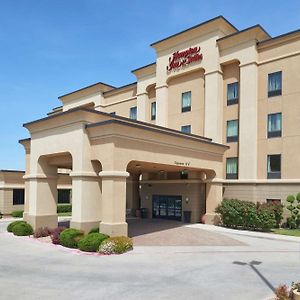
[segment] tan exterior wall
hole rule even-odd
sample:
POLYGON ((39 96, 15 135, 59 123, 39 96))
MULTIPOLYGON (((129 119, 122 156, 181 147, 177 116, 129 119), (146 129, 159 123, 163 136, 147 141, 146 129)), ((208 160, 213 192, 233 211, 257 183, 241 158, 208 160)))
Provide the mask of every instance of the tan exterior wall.
POLYGON ((204 70, 199 70, 194 72, 176 77, 168 81, 169 98, 168 121, 168 127, 175 129, 180 131, 182 125, 191 125, 191 133, 203 136, 204 132, 204 70), (191 111, 182 113, 181 111, 182 107, 182 93, 191 91, 191 111))
POLYGON ((174 182, 169 184, 163 181, 158 183, 142 183, 141 196, 141 207, 144 207, 148 209, 148 217, 152 219, 152 199, 153 195, 165 195, 182 196, 182 211, 192 211, 191 218, 191 222, 195 223, 200 221, 202 215, 205 214, 205 184, 195 183, 189 183, 188 181, 180 182, 174 182))
POLYGON ((223 69, 223 120, 224 124, 223 129, 223 143, 230 147, 225 153, 223 162, 224 164, 223 174, 223 178, 226 178, 226 159, 229 157, 238 157, 238 150, 239 152, 238 142, 227 143, 227 121, 234 120, 239 120, 239 103, 232 105, 227 106, 227 85, 232 83, 239 82, 239 63, 236 62, 234 63, 223 66, 222 71, 223 69))
POLYGON ((282 179, 290 179, 299 178, 300 158, 298 150, 300 146, 300 117, 299 113, 300 109, 300 84, 300 74, 299 70, 300 62, 300 54, 298 55, 260 65, 258 79, 259 85, 258 108, 258 162, 258 179, 265 179, 267 176, 267 154, 281 154, 282 166, 281 175, 282 179), (267 138, 267 120, 268 114, 282 112, 282 137, 276 138, 267 138), (268 74, 282 70, 282 95, 268 98, 268 93, 267 89, 268 83, 268 74))

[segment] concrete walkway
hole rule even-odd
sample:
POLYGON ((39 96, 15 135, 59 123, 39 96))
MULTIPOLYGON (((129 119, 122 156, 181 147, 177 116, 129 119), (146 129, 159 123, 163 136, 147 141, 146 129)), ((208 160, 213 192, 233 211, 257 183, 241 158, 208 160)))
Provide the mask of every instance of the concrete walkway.
POLYGON ((300 244, 298 240, 286 241, 239 234, 230 231, 198 224, 184 226, 196 230, 201 230, 202 239, 207 239, 215 234, 238 241, 241 245, 205 246, 136 246, 134 250, 126 254, 118 256, 91 256, 72 252, 64 248, 49 245, 27 238, 20 238, 4 232, 8 222, 1 221, 0 226, 0 299, 26 300, 31 299, 89 299, 144 299, 209 300, 262 300, 271 299, 274 295, 272 290, 280 283, 289 284, 293 281, 300 280, 300 244))

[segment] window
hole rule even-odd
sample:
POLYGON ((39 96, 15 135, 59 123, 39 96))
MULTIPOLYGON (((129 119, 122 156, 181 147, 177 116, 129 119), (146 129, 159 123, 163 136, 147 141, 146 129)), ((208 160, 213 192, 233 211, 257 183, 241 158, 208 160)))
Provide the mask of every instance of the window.
POLYGON ((231 121, 227 121, 227 143, 231 142, 235 142, 238 141, 238 120, 229 120, 231 121))
POLYGON ((236 82, 227 85, 227 105, 231 105, 239 103, 238 102, 238 82, 236 82))
POLYGON ((181 132, 186 133, 191 133, 191 125, 183 125, 185 126, 181 126, 181 132))
POLYGON ((236 157, 232 157, 234 158, 227 158, 226 161, 226 179, 238 179, 238 158, 236 157))
POLYGON ((130 110, 130 119, 135 120, 137 120, 137 107, 135 106, 136 107, 131 107, 130 110))
POLYGON ((268 117, 268 138, 279 137, 281 137, 282 132, 282 114, 280 113, 275 113, 273 114, 269 114, 268 117))
POLYGON ((280 179, 281 177, 281 156, 280 154, 276 154, 274 155, 268 155, 267 158, 267 178, 270 179, 280 179))
POLYGON ((270 97, 280 95, 282 94, 282 73, 281 71, 269 74, 268 75, 268 97, 270 97))
POLYGON ((151 120, 156 120, 156 102, 152 102, 151 105, 151 120))
POLYGON ((116 112, 111 112, 110 114, 114 116, 115 114, 116 116, 116 112))
POLYGON ((188 179, 188 171, 186 170, 184 170, 180 172, 180 179, 188 179))
POLYGON ((56 202, 61 203, 70 203, 71 190, 69 189, 58 189, 58 201, 56 202))
POLYGON ((24 205, 24 189, 13 189, 13 205, 24 205))
POLYGON ((267 204, 273 204, 280 205, 281 203, 281 199, 266 199, 267 204))
POLYGON ((186 112, 191 111, 191 91, 183 93, 182 94, 182 112, 186 112))

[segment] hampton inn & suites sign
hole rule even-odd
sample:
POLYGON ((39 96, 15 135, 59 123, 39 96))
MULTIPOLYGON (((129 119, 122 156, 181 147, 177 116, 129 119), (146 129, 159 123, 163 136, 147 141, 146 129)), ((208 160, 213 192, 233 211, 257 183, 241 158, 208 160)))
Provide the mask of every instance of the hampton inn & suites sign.
POLYGON ((167 71, 170 72, 170 71, 179 69, 184 66, 186 66, 194 62, 199 61, 203 59, 203 55, 204 54, 200 53, 201 48, 199 47, 189 47, 191 48, 182 51, 178 51, 173 53, 169 58, 169 64, 167 67, 167 71))

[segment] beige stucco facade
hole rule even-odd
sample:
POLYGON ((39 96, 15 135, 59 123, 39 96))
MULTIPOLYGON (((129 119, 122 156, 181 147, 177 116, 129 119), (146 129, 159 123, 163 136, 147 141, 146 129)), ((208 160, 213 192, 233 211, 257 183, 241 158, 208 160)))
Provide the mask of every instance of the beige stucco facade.
POLYGON ((191 211, 191 222, 198 222, 204 214, 207 222, 213 222, 215 208, 224 196, 262 202, 268 199, 279 199, 283 202, 288 194, 300 191, 300 179, 298 175, 300 159, 297 153, 300 142, 299 114, 300 104, 300 30, 273 39, 259 24, 240 31, 223 17, 218 17, 150 45, 156 53, 156 62, 132 71, 137 82, 118 88, 103 83, 99 83, 59 97, 62 105, 49 113, 47 118, 25 124, 30 134, 30 140, 21 141, 26 150, 26 194, 25 217, 35 228, 44 225, 55 226, 57 222, 54 197, 57 185, 57 168, 71 168, 72 191, 73 199, 72 226, 86 230, 100 223, 100 230, 111 235, 127 234, 126 212, 132 212, 141 207, 148 208, 148 217, 157 217, 155 204, 163 205, 181 201, 181 211, 191 211), (282 124, 276 136, 268 133, 268 114, 281 113, 282 124), (270 96, 269 75, 280 71, 280 89, 270 96), (228 138, 227 122, 237 120, 237 136, 228 138), (230 84, 237 84, 235 103, 228 101, 230 84), (236 158, 235 166, 238 171, 229 174, 228 159, 236 158), (268 172, 268 155, 280 155, 280 164, 272 156, 268 172), (276 179, 272 178, 274 164, 276 179), (191 130, 187 134, 180 130, 191 130))
MULTIPOLYGON (((24 177, 25 173, 24 171, 10 170, 0 170, 0 212, 5 215, 10 215, 14 211, 24 211, 25 186, 25 182, 24 177)), ((71 190, 71 182, 70 178, 67 173, 63 170, 59 170, 57 188, 59 190, 71 190)))

